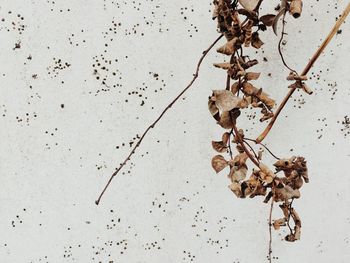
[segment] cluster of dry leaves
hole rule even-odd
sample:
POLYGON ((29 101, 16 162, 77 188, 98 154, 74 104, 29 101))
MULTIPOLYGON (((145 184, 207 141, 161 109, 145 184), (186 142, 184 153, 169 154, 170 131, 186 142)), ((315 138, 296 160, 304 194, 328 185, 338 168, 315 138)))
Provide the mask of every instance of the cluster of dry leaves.
MULTIPOLYGON (((280 17, 288 12, 296 18, 300 16, 302 9, 302 0, 282 1, 276 9, 277 13, 260 16, 258 10, 263 0, 240 0, 236 1, 226 0, 214 0, 214 6, 213 19, 217 19, 218 29, 226 38, 226 44, 218 48, 217 52, 229 56, 228 62, 214 64, 214 66, 227 72, 226 88, 222 90, 214 90, 208 101, 209 110, 216 121, 225 130, 220 141, 213 141, 212 146, 219 154, 228 153, 228 160, 221 155, 214 156, 212 160, 212 166, 217 173, 229 167, 228 177, 231 181, 229 188, 238 198, 265 196, 264 202, 278 202, 284 217, 273 221, 273 225, 276 230, 283 226, 287 226, 291 232, 284 239, 291 242, 300 239, 301 220, 292 205, 294 199, 300 198, 300 189, 304 182, 308 183, 308 172, 305 159, 301 157, 294 157, 283 159, 279 159, 273 164, 274 171, 262 162, 262 151, 256 153, 247 141, 252 140, 245 137, 243 130, 236 128, 236 121, 240 114, 242 109, 250 107, 261 110, 261 116, 260 121, 266 121, 274 116, 273 108, 276 102, 260 88, 255 87, 250 81, 259 79, 260 73, 250 70, 258 61, 243 55, 244 48, 252 47, 258 49, 264 44, 259 33, 271 26, 276 33, 277 24, 280 17), (249 158, 256 167, 248 173, 247 162, 249 158), (231 144, 236 146, 237 154, 233 154, 231 144), (293 220, 294 228, 289 224, 293 220)), ((294 85, 308 93, 312 92, 305 84, 306 76, 298 76, 295 72, 291 72, 287 79, 295 81, 294 85)))

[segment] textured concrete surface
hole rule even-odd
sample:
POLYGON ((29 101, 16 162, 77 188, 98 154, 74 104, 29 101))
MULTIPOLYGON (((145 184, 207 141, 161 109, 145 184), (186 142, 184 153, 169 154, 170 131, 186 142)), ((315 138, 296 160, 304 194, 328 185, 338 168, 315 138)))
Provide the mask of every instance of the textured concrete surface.
MULTIPOLYGON (((268 206, 259 199, 237 200, 227 187, 229 183, 224 173, 216 175, 209 164, 214 153, 210 141, 220 138, 222 130, 216 125, 207 109, 207 99, 213 89, 222 88, 225 83, 225 73, 212 67, 212 63, 222 61, 223 57, 213 52, 207 57, 200 71, 200 77, 191 90, 178 102, 149 135, 122 175, 116 178, 98 207, 93 203, 110 175, 130 150, 129 144, 183 88, 191 78, 200 55, 216 37, 216 22, 211 20, 211 1, 173 1, 147 0, 143 1, 81 0, 38 1, 0 0, 0 237, 0 263, 45 262, 126 262, 130 263, 189 262, 257 263, 266 261, 268 246, 268 206)), ((303 222, 301 241, 291 244, 281 241, 287 230, 273 231, 273 248, 274 262, 287 263, 303 262, 307 263, 350 262, 350 179, 348 168, 350 157, 350 124, 346 124, 345 116, 350 116, 349 38, 350 30, 348 21, 313 68, 309 85, 316 92, 311 96, 296 92, 265 142, 280 156, 302 155, 308 159, 310 183, 302 188, 302 198, 294 202, 303 222)), ((305 1, 303 16, 296 20, 288 17, 286 43, 283 48, 288 62, 300 71, 328 32, 348 1, 305 1)), ((285 79, 289 72, 282 66, 277 50, 278 39, 270 30, 261 35, 265 45, 258 53, 251 51, 251 57, 268 59, 256 66, 263 76, 256 83, 280 102, 289 84, 285 79)), ((254 138, 264 126, 241 118, 237 124, 247 130, 246 135, 254 138)), ((272 12, 278 1, 266 1, 263 11, 272 12)), ((282 215, 276 208, 274 218, 282 215)))

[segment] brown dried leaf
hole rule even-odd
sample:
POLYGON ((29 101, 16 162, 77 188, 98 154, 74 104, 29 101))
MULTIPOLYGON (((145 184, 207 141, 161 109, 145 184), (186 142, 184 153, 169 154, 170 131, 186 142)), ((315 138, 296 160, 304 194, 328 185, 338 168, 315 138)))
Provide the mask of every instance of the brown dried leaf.
POLYGON ((259 165, 260 170, 259 174, 261 179, 268 184, 272 183, 274 179, 276 176, 265 164, 261 163, 259 165))
POLYGON ((241 5, 247 10, 249 11, 253 11, 257 6, 259 2, 259 0, 238 0, 241 5))
POLYGON ((220 153, 223 153, 227 151, 227 145, 225 145, 223 141, 212 141, 212 146, 214 150, 220 153))
POLYGON ((293 198, 299 198, 300 196, 300 191, 297 189, 292 189, 290 186, 286 185, 285 187, 279 188, 277 187, 275 190, 274 197, 274 201, 278 202, 281 201, 286 201, 293 198))
POLYGON ((287 222, 286 218, 281 218, 279 219, 278 219, 273 222, 273 226, 275 230, 279 230, 281 226, 286 226, 286 220, 287 222))
POLYGON ((208 104, 208 108, 210 112, 214 118, 214 119, 218 121, 220 120, 219 111, 215 104, 215 102, 209 99, 208 104))
POLYGON ((229 186, 230 190, 239 198, 240 198, 244 195, 242 195, 241 186, 239 183, 235 182, 234 182, 230 185, 229 186))
POLYGON ((231 180, 233 182, 239 182, 245 179, 248 169, 246 165, 242 165, 241 167, 236 166, 232 166, 230 170, 230 172, 228 176, 231 180))
POLYGON ((227 63, 214 63, 213 65, 218 68, 225 69, 223 70, 228 70, 232 68, 233 64, 227 63))
POLYGON ((272 26, 275 18, 277 16, 273 14, 266 14, 268 15, 261 16, 259 20, 266 26, 272 26))
POLYGON ((227 55, 231 55, 235 53, 237 50, 237 46, 236 46, 238 38, 236 37, 234 38, 226 43, 226 44, 222 46, 217 49, 217 52, 227 55))
POLYGON ((213 93, 213 97, 212 95, 211 100, 215 101, 215 104, 218 109, 222 112, 225 111, 229 111, 237 107, 238 103, 242 100, 240 98, 234 95, 233 94, 231 91, 225 90, 214 90, 213 93))
POLYGON ((212 158, 212 162, 211 163, 213 168, 216 172, 217 173, 218 173, 224 169, 224 168, 228 166, 228 163, 223 156, 219 155, 217 155, 212 158))
POLYGON ((245 76, 247 78, 245 79, 249 81, 252 80, 256 80, 260 77, 260 73, 252 72, 247 72, 245 76))
POLYGON ((239 82, 236 82, 232 84, 231 88, 231 92, 234 94, 236 94, 239 90, 239 82))
POLYGON ((273 27, 273 31, 275 34, 276 36, 277 34, 277 25, 280 18, 286 11, 285 7, 281 7, 281 9, 280 9, 278 14, 275 16, 272 27, 273 27))
POLYGON ((252 33, 252 27, 254 22, 251 20, 250 19, 246 25, 245 25, 243 29, 245 33, 244 34, 244 43, 245 47, 249 47, 250 43, 251 43, 252 33))
POLYGON ((260 122, 266 121, 267 120, 273 117, 275 115, 271 112, 268 112, 264 113, 264 115, 260 118, 260 122))
POLYGON ((222 135, 222 141, 226 146, 228 144, 230 137, 230 133, 226 132, 222 135))
POLYGON ((248 82, 244 82, 242 87, 245 94, 245 95, 249 96, 253 96, 257 97, 260 101, 264 103, 269 110, 270 110, 274 107, 275 103, 275 101, 268 96, 265 92, 259 91, 261 90, 255 87, 250 83, 248 82))
POLYGON ((254 48, 259 49, 264 43, 259 37, 259 33, 255 32, 252 35, 251 43, 254 48))
POLYGON ((213 20, 217 18, 219 14, 219 7, 217 3, 216 5, 214 1, 215 6, 214 4, 213 14, 212 12, 212 18, 213 20))
POLYGON ((288 170, 293 168, 293 163, 296 158, 297 157, 293 156, 292 157, 288 159, 286 158, 278 160, 278 161, 273 164, 276 168, 277 171, 282 170, 288 170))
POLYGON ((218 123, 222 128, 227 129, 232 129, 234 124, 233 121, 236 120, 232 118, 234 117, 230 115, 230 112, 226 111, 224 111, 220 116, 220 121, 219 119, 218 123))

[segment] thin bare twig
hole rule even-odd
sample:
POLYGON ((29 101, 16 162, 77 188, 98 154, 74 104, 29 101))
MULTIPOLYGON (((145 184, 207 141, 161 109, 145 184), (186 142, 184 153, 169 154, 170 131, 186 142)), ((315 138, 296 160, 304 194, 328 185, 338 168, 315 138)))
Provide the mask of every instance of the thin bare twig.
MULTIPOLYGON (((330 42, 341 26, 343 22, 344 22, 350 11, 350 3, 348 3, 348 4, 341 16, 337 21, 326 38, 321 45, 314 54, 300 75, 302 76, 307 74, 321 54, 330 42)), ((291 88, 277 109, 274 115, 265 129, 256 139, 256 143, 258 143, 262 142, 269 132, 274 124, 280 113, 296 89, 296 86, 295 88, 291 88)))
POLYGON ((268 259, 270 263, 272 262, 272 217, 273 207, 274 201, 272 197, 271 202, 271 203, 269 215, 269 244, 268 259))
POLYGON ((155 121, 147 128, 139 139, 138 141, 124 161, 119 167, 111 176, 95 203, 97 206, 100 202, 102 197, 106 191, 113 179, 126 164, 130 159, 133 154, 134 154, 136 149, 138 148, 145 137, 151 129, 155 127, 155 126, 160 120, 163 116, 178 100, 193 84, 198 77, 199 75, 199 70, 202 63, 204 59, 209 52, 223 36, 222 33, 203 53, 201 57, 198 62, 196 70, 192 80, 191 81, 181 93, 166 107, 155 121))
POLYGON ((246 138, 243 138, 243 142, 250 148, 254 155, 257 160, 259 160, 259 158, 252 146, 244 139, 246 138))
POLYGON ((282 44, 284 39, 284 35, 286 35, 285 30, 285 25, 286 23, 285 18, 287 10, 285 10, 283 15, 282 18, 282 25, 281 36, 278 45, 278 51, 282 61, 285 67, 291 71, 297 74, 297 72, 288 65, 284 57, 282 50, 282 44))
POLYGON ((234 122, 233 127, 233 129, 235 133, 236 137, 237 136, 239 143, 244 151, 247 155, 250 160, 259 168, 260 166, 258 160, 257 161, 254 157, 246 147, 243 141, 243 139, 239 133, 239 132, 234 122))
MULTIPOLYGON (((280 158, 275 155, 266 145, 262 143, 257 143, 260 145, 268 151, 275 159, 280 160, 280 158)), ((243 138, 246 140, 250 141, 255 142, 255 140, 248 138, 243 138)))

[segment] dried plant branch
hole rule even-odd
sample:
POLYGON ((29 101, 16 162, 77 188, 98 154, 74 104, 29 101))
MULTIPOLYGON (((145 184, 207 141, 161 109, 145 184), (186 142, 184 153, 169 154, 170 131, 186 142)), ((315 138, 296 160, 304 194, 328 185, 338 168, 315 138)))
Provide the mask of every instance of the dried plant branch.
POLYGON ((240 134, 235 124, 233 124, 233 129, 239 141, 239 143, 242 148, 247 155, 250 160, 258 167, 259 167, 259 161, 256 159, 254 157, 246 147, 243 141, 243 139, 240 134))
POLYGON ((272 262, 272 215, 274 202, 272 198, 271 202, 269 214, 269 246, 268 255, 268 259, 270 263, 272 262))
MULTIPOLYGON (((268 151, 275 159, 279 160, 282 158, 277 157, 266 145, 262 143, 257 143, 260 145, 268 151)), ((250 141, 255 142, 255 140, 248 138, 244 138, 244 140, 246 140, 250 141)))
POLYGON ((199 75, 199 70, 202 63, 204 59, 209 52, 223 36, 222 34, 204 51, 203 51, 202 55, 198 62, 195 73, 194 72, 193 78, 183 91, 166 107, 155 121, 147 128, 139 139, 136 144, 131 151, 124 161, 119 167, 111 176, 95 203, 97 206, 100 202, 102 197, 106 191, 113 179, 127 163, 135 152, 135 151, 140 145, 145 137, 151 129, 155 127, 155 126, 160 120, 163 116, 178 100, 193 84, 198 77, 199 75))
MULTIPOLYGON (((321 54, 330 42, 341 26, 343 22, 344 22, 350 11, 350 3, 348 3, 348 4, 341 16, 337 21, 326 38, 321 45, 314 54, 304 69, 301 74, 301 76, 306 75, 307 75, 309 71, 312 67, 321 54)), ((263 141, 270 131, 279 115, 282 110, 290 98, 297 88, 295 87, 296 88, 291 88, 277 109, 274 115, 265 129, 256 139, 256 143, 259 143, 263 141)))
POLYGON ((258 159, 259 161, 259 156, 258 155, 255 151, 253 147, 243 138, 243 142, 249 147, 251 151, 254 155, 257 161, 258 159))
POLYGON ((286 36, 285 29, 285 25, 286 23, 285 18, 287 11, 288 10, 285 10, 282 17, 282 25, 281 36, 278 45, 278 51, 283 64, 284 64, 284 66, 292 72, 295 72, 297 75, 297 72, 288 65, 284 57, 282 50, 282 45, 284 38, 285 34, 286 36))

